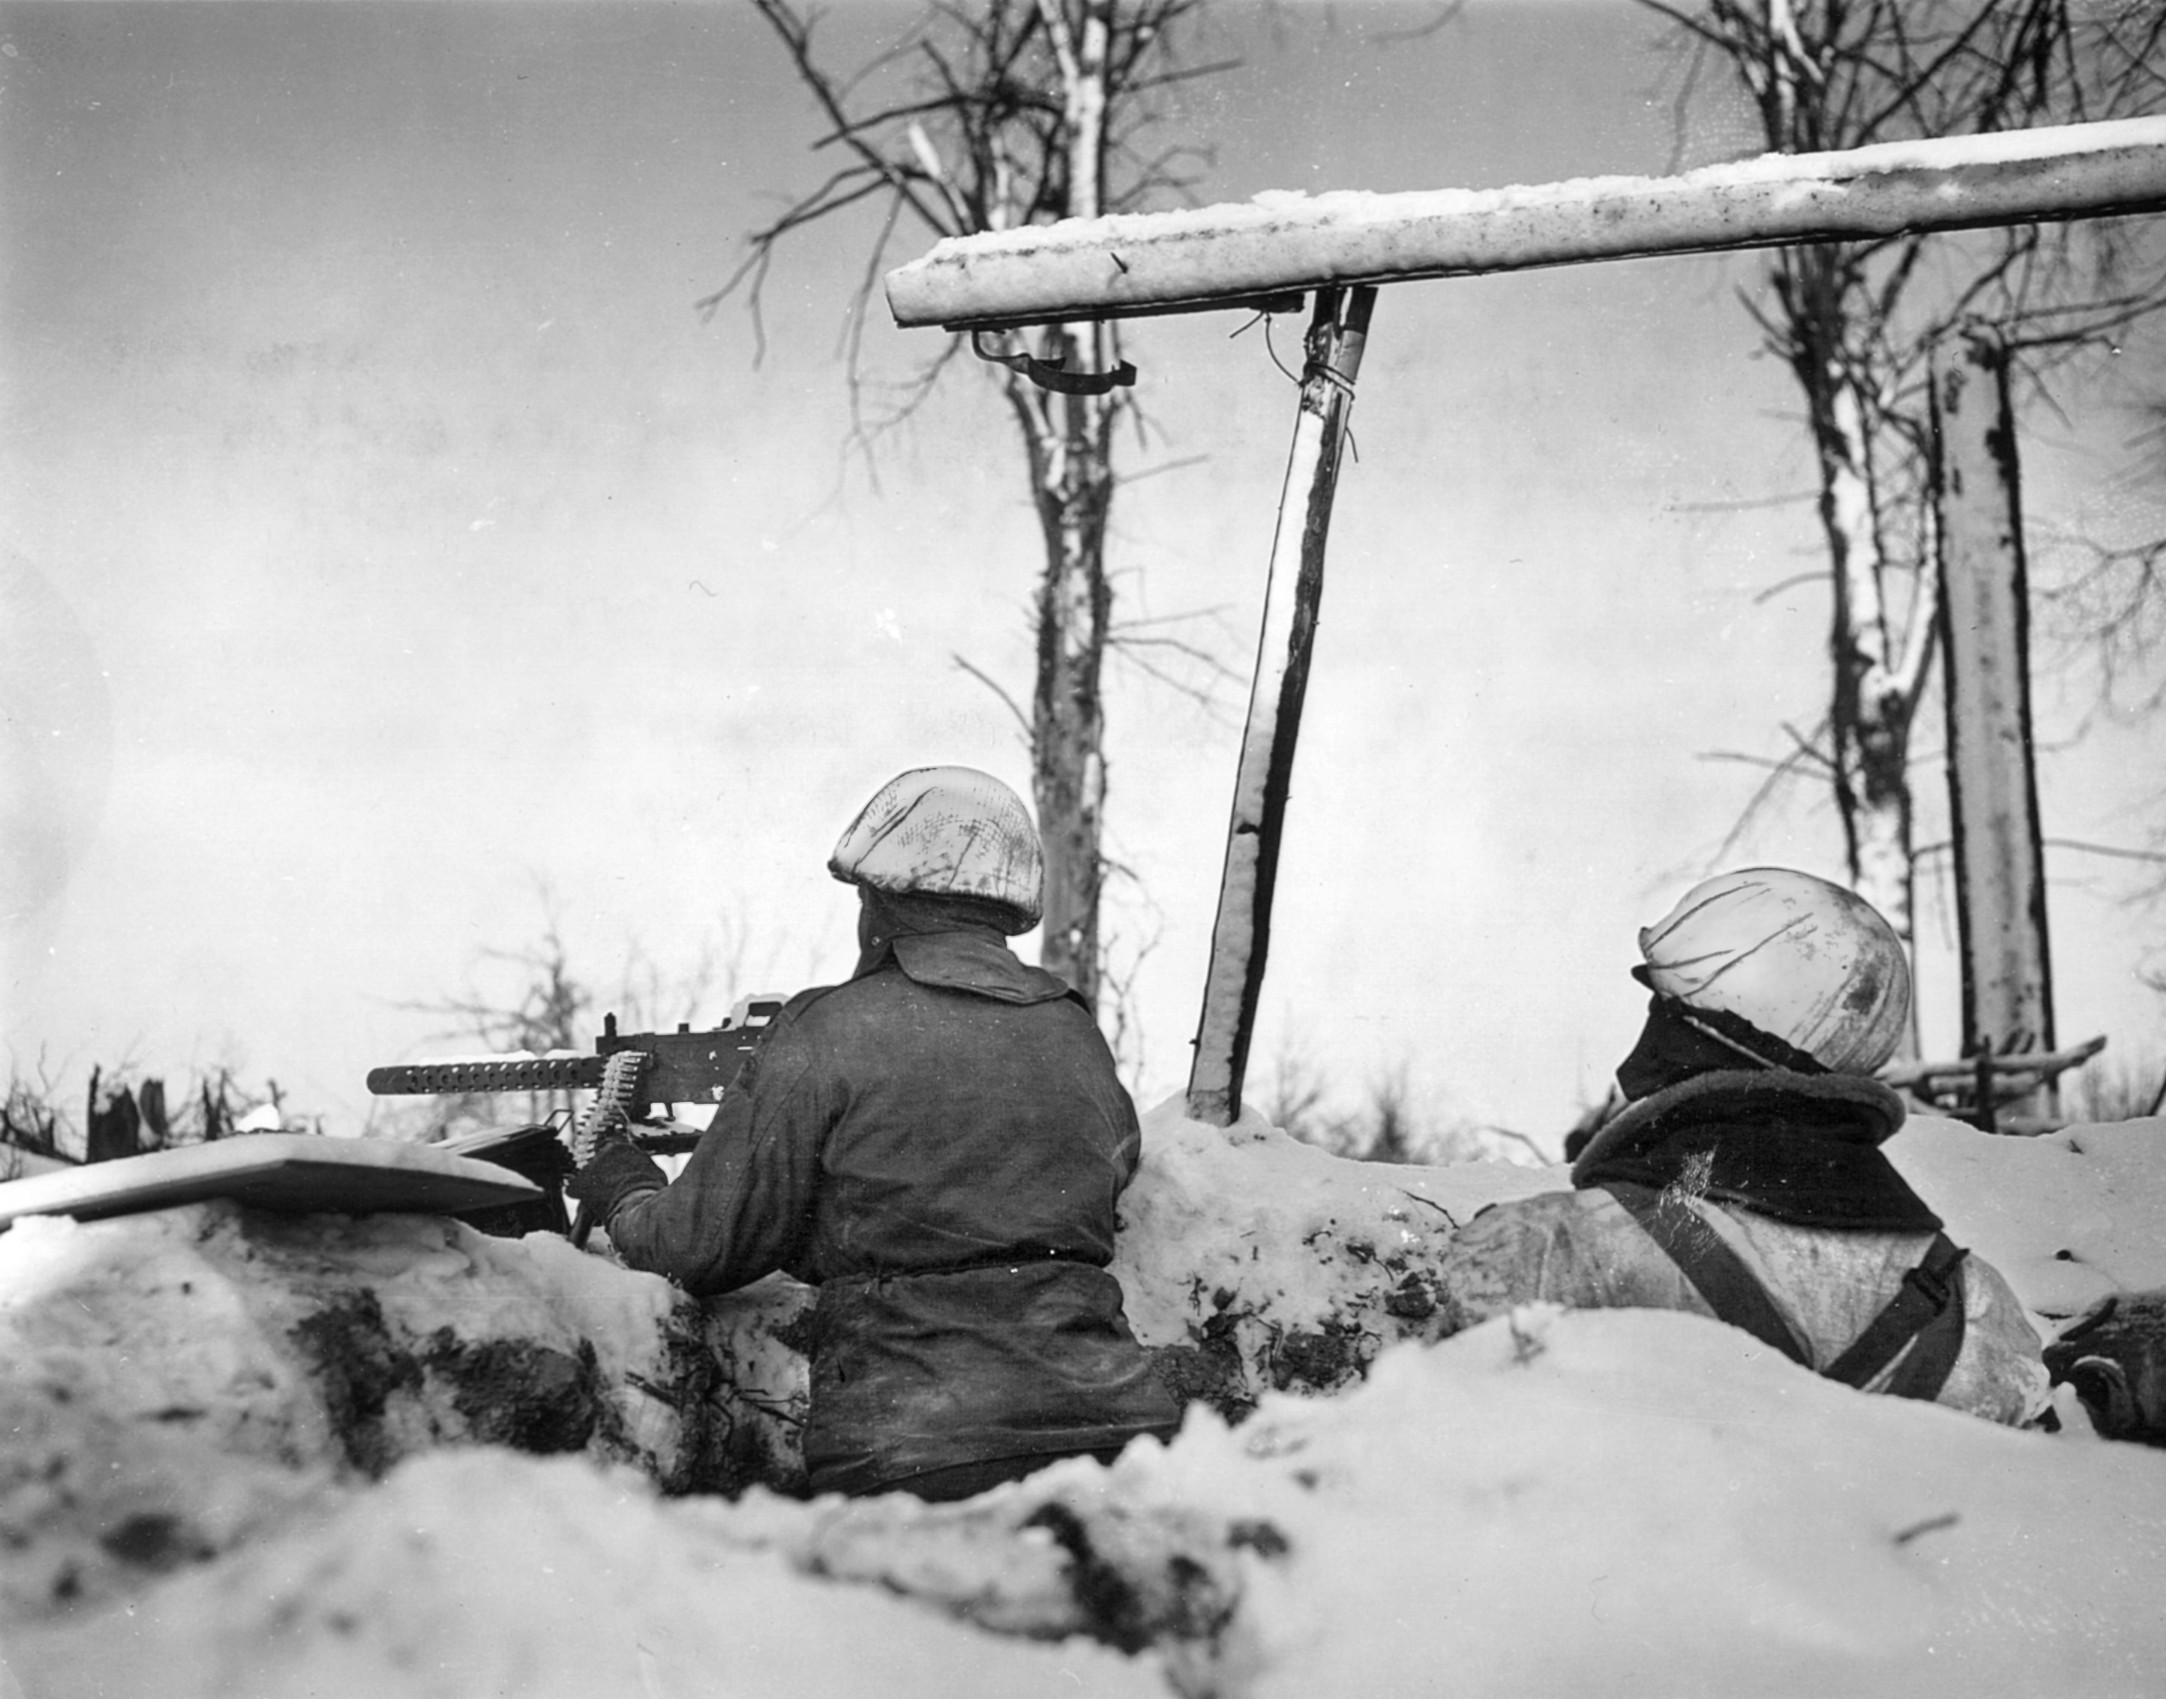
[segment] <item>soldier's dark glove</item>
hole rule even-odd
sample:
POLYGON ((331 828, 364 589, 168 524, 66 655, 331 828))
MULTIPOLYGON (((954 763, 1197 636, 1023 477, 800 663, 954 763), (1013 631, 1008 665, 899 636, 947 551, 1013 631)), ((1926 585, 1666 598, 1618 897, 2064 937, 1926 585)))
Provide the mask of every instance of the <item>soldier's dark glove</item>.
POLYGON ((586 1206, 592 1221, 605 1226, 618 1207, 634 1194, 661 1189, 668 1181, 661 1167, 623 1135, 597 1138, 593 1159, 564 1184, 567 1195, 586 1206))

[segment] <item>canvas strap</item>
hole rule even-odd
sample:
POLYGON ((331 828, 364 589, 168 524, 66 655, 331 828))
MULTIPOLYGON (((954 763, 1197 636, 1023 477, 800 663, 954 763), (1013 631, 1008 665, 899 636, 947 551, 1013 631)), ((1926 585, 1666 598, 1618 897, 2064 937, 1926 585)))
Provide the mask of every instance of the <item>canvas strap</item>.
POLYGON ((1669 1256, 1718 1318, 1742 1329, 1801 1365, 1811 1367, 1809 1352, 1756 1275, 1715 1230, 1670 1191, 1614 1179, 1601 1186, 1622 1205, 1659 1248, 1669 1256))
POLYGON ((1885 1390, 1892 1395, 1930 1400, 1938 1396, 1962 1348, 1965 1326, 1964 1284, 1961 1264, 1968 1253, 1939 1233, 1920 1264, 1907 1272, 1895 1297, 1844 1352, 1822 1372, 1849 1385, 1863 1387, 1914 1340, 1914 1346, 1885 1390))
MULTIPOLYGON (((1861 1389, 1916 1341, 1885 1390, 1890 1395, 1929 1400, 1937 1398, 1961 1351, 1964 1335, 1962 1262, 1968 1253, 1938 1233, 1920 1264, 1907 1272, 1897 1293, 1849 1347, 1819 1373, 1861 1389)), ((1750 1267, 1704 1220, 1671 1192, 1624 1181, 1604 1181, 1601 1188, 1610 1193, 1675 1264, 1719 1319, 1741 1328, 1803 1366, 1811 1367, 1810 1353, 1750 1267)))

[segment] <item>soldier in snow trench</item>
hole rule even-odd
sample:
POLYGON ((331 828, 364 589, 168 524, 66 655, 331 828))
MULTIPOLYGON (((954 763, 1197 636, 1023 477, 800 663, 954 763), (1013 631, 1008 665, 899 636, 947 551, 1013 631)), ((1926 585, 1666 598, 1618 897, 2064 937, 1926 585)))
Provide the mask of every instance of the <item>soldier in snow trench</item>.
POLYGON ((805 1453, 812 1490, 862 1494, 902 1488, 930 1501, 965 1497, 1070 1454, 1113 1455, 1137 1434, 1171 1435, 1180 1414, 1128 1327, 1120 1285, 1111 1273, 1117 1201, 1138 1166, 1138 1117, 1088 1009, 1058 978, 1018 960, 1005 941, 1039 921, 1043 879, 1041 845, 1023 802, 996 778, 962 767, 907 771, 876 793, 841 838, 828 868, 860 893, 859 962, 847 984, 802 992, 784 1007, 675 1182, 625 1139, 606 1141, 571 1183, 628 1265, 664 1274, 698 1295, 727 1292, 779 1269, 817 1287, 805 1453))
POLYGON ((1941 1221, 1878 1148, 1902 1125, 1905 1103, 1875 1077, 1909 1025, 1910 976, 1902 944, 1880 914, 1848 890, 1788 868, 1749 868, 1702 882, 1638 939, 1645 964, 1633 973, 1653 994, 1643 1033, 1616 1073, 1627 1105, 1573 1151, 1572 1189, 1485 1209, 1456 1236, 1439 1277, 1457 1302, 1453 1325, 1470 1325, 1530 1299, 1575 1306, 1665 1308, 1710 1315, 1744 1328, 1802 1365, 1863 1390, 1937 1401, 1991 1420, 2020 1426, 2043 1415, 2049 1390, 2038 1337, 1998 1271, 1949 1242, 1941 1221))

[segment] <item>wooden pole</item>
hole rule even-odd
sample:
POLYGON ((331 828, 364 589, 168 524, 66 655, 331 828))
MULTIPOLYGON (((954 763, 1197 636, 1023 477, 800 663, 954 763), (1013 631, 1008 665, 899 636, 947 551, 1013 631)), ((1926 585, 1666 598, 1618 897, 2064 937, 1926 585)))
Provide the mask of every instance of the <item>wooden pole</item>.
POLYGON ((1247 203, 1066 221, 947 239, 885 278, 889 306, 898 325, 992 328, 1070 320, 1240 308, 1261 298, 1419 278, 1467 275, 1572 263, 2134 213, 2166 209, 2166 116, 1893 143, 1813 154, 1771 154, 1668 177, 1607 176, 1491 189, 1260 195, 1247 203))
POLYGON ((1188 1113, 1197 1120, 1225 1127, 1239 1116, 1247 1058, 1265 968, 1275 877, 1295 750, 1321 596, 1327 534, 1345 433, 1376 291, 1370 288, 1317 290, 1309 333, 1296 422, 1273 543, 1257 661, 1236 781, 1208 972, 1188 1091, 1188 1113))
MULTIPOLYGON (((2042 841, 2036 786, 2028 671, 2027 575, 2007 349, 1983 332, 1967 335, 1955 360, 1936 363, 1932 393, 1939 471, 1941 605, 1949 780, 1961 965, 1963 1055, 1981 1057, 2053 1050, 2055 1041, 2042 841)), ((2024 1099, 2002 1106, 2015 1114, 2051 1114, 2058 1090, 2049 1077, 2024 1099)))

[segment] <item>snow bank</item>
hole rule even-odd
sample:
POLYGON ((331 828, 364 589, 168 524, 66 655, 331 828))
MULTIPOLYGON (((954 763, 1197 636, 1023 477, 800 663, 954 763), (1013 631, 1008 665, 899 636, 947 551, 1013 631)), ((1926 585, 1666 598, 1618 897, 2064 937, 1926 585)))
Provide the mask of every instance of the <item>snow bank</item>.
POLYGON ((1386 1348, 1367 1382, 1335 1400, 1267 1394, 1252 1421, 1233 1429, 1198 1407, 1172 1446, 1140 1440, 1111 1468, 1076 1460, 963 1505, 927 1507, 906 1499, 661 1501, 641 1479, 576 1460, 449 1452, 403 1464, 384 1484, 116 1610, 17 1633, 7 1663, 29 1699, 156 1691, 165 1699, 291 1694, 413 1696, 727 1693, 1006 1696, 1067 1691, 1283 1699, 1427 1692, 1900 1696, 2153 1693, 2166 1642, 2154 1581, 2166 1534, 2166 1469, 2143 1449, 1998 1429, 1938 1408, 1854 1393, 1793 1368, 1736 1331, 1686 1315, 1536 1307, 1432 1345, 1386 1348))
POLYGON ((684 1479, 706 1438, 685 1420, 687 1375, 704 1362, 693 1308, 662 1281, 612 1268, 549 1236, 495 1240, 443 1218, 400 1216, 287 1218, 211 1203, 89 1223, 54 1217, 20 1220, 0 1240, 0 1419, 11 1439, 0 1459, 0 1617, 24 1615, 129 1591, 167 1569, 229 1549, 323 1494, 379 1475, 408 1454, 454 1443, 501 1443, 541 1452, 578 1450, 634 1464, 663 1482, 684 1479))
POLYGON ((1388 1351, 1362 1389, 1330 1404, 1271 1404, 1234 1437, 1244 1454, 1276 1465, 1237 1491, 1283 1530, 1301 1561, 1258 1584, 1259 1696, 1425 1691, 1447 1670, 1453 1687, 1481 1694, 1959 1694, 2150 1691, 2166 1641, 2149 1576, 2166 1533, 2166 1473, 2150 1453, 1998 1429, 1938 1408, 1856 1394, 1793 1368, 1734 1330, 1671 1313, 1538 1311, 1503 1318, 1433 1348, 1388 1351))
MULTIPOLYGON (((449 1445, 493 1443, 628 1462, 672 1492, 801 1488, 809 1290, 780 1277, 706 1305, 545 1235, 497 1240, 440 1219, 396 1216, 294 1220, 213 1204, 88 1224, 35 1218, 0 1237, 0 1409, 13 1438, 0 1467, 0 1615, 23 1616, 139 1591, 165 1572, 249 1542, 320 1497, 381 1475, 404 1458, 449 1445)), ((1116 1270, 1138 1335, 1182 1394, 1238 1421, 1268 1393, 1337 1393, 1357 1383, 1388 1345, 1435 1334, 1443 1289, 1436 1269, 1455 1226, 1488 1203, 1567 1185, 1564 1171, 1486 1163, 1424 1168, 1355 1163, 1300 1144, 1251 1115, 1226 1131, 1188 1120, 1177 1097, 1146 1116, 1144 1163, 1125 1200, 1116 1270)), ((1929 1116, 1910 1124, 1889 1149, 1958 1237, 2005 1272, 2045 1334, 2107 1293, 2166 1287, 2166 1123, 2076 1129, 2048 1140, 1995 1139, 1929 1116)))
MULTIPOLYGON (((1151 1112, 1115 1262, 1139 1336, 1197 1401, 1173 1446, 1138 1441, 1111 1470, 1076 1460, 964 1505, 671 1496, 800 1483, 807 1290, 780 1278, 706 1305, 547 1235, 503 1241, 435 1217, 283 1218, 213 1203, 94 1223, 27 1219, 0 1238, 0 1661, 3 1699, 73 1693, 438 1695, 627 1692, 1173 1692, 1241 1699, 1379 1691, 1598 1692, 2142 1693, 2166 1643, 2149 1584, 2166 1549, 2166 1468, 2155 1450, 1999 1430, 1937 1408, 1862 1397, 1772 1359, 1745 1335, 1685 1316, 1531 1310, 1426 1346, 1444 1310, 1435 1268, 1454 1228, 1486 1204, 1568 1184, 1562 1169, 1355 1164, 1297 1143, 1251 1116, 1226 1131, 1186 1120, 1178 1098, 1151 1112)), ((1889 1149, 1959 1238, 2004 1270, 2044 1330, 2105 1294, 2166 1286, 2166 1123, 2142 1122, 2019 1141, 1922 1116, 1889 1149)))
POLYGON ((2075 1127, 2037 1138, 1993 1137, 1948 1119, 1916 1115, 1885 1147, 1896 1166, 1948 1224, 1950 1235, 1998 1267, 2044 1330, 2114 1292, 2166 1288, 2166 1117, 2075 1127))
POLYGON ((827 1699, 858 1691, 909 1699, 1010 1699, 1020 1694, 1165 1695, 1154 1660, 1135 1662, 1086 1641, 1055 1645, 987 1637, 971 1626, 875 1590, 827 1585, 751 1538, 731 1538, 727 1519, 696 1503, 659 1501, 643 1479, 574 1462, 470 1451, 440 1454, 404 1465, 381 1486, 230 1562, 177 1579, 124 1615, 12 1638, 6 1657, 27 1699, 153 1694, 172 1699, 477 1699, 602 1699, 618 1695, 743 1695, 750 1699, 827 1699))
POLYGON ((1224 1414, 1242 1413, 1265 1390, 1332 1391, 1354 1381, 1385 1343, 1419 1335, 1438 1305, 1434 1266, 1454 1227, 1486 1204, 1568 1185, 1564 1171, 1485 1162, 1429 1167, 1362 1163, 1330 1155, 1272 1128, 1251 1109, 1225 1130, 1188 1119, 1178 1095, 1144 1116, 1143 1164, 1121 1204, 1122 1227, 1115 1264, 1134 1331, 1188 1396, 1205 1398, 1224 1414))

